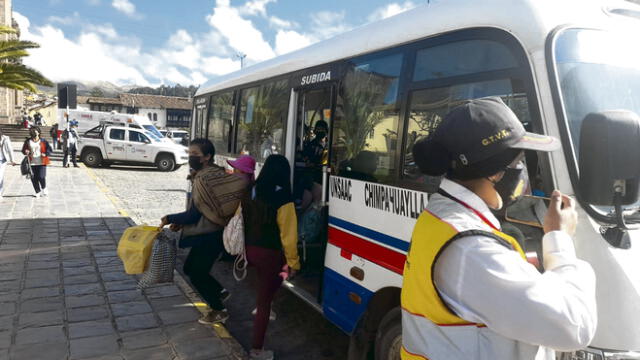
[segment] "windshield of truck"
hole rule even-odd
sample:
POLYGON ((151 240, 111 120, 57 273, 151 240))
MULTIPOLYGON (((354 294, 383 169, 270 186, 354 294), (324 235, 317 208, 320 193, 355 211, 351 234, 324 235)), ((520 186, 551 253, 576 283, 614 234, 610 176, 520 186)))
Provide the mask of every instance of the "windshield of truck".
POLYGON ((579 160, 579 145, 581 124, 588 113, 611 110, 628 110, 640 114, 640 43, 637 39, 637 31, 625 33, 615 33, 601 30, 569 29, 558 34, 555 45, 555 60, 564 110, 576 159, 579 160))
POLYGON ((161 140, 161 138, 157 136, 153 133, 149 131, 145 131, 144 133, 150 138, 152 142, 160 142, 161 140))
POLYGON ((155 126, 151 125, 143 125, 143 128, 149 132, 153 133, 155 137, 159 139, 164 137, 155 126))

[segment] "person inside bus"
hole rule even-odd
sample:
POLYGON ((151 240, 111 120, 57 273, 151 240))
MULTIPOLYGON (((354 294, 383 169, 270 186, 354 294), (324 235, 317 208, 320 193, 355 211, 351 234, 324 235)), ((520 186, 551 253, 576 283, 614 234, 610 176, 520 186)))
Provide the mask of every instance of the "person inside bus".
POLYGON ((214 164, 215 148, 211 140, 199 138, 192 141, 189 150, 189 167, 194 170, 192 195, 186 212, 168 215, 163 217, 160 224, 161 228, 170 224, 170 229, 174 231, 182 230, 181 238, 179 244, 179 248, 191 248, 185 261, 183 269, 198 292, 211 308, 210 312, 198 320, 201 324, 211 324, 225 322, 229 316, 226 308, 223 302, 229 298, 230 294, 210 273, 212 266, 224 249, 222 238, 223 229, 235 213, 246 191, 248 184, 239 177, 231 174, 227 174, 224 168, 214 164))
POLYGON ((303 156, 309 167, 317 169, 321 169, 321 167, 328 164, 328 143, 327 139, 328 135, 328 125, 326 121, 322 120, 319 120, 315 123, 313 132, 314 134, 314 138, 304 144, 303 156))
POLYGON ((339 173, 340 176, 343 176, 358 180, 372 182, 378 182, 378 179, 373 175, 377 169, 378 155, 374 152, 365 150, 358 153, 354 158, 349 161, 339 173))
POLYGON ((296 212, 292 196, 292 190, 290 181, 291 171, 288 160, 283 155, 272 155, 267 158, 254 186, 242 201, 247 261, 249 265, 257 269, 257 277, 256 312, 254 320, 252 344, 250 359, 273 359, 273 351, 263 350, 265 334, 271 313, 271 304, 276 292, 284 280, 293 276, 301 268, 297 248, 298 237, 296 212))
POLYGON ((544 221, 543 253, 545 270, 541 273, 527 261, 519 243, 503 232, 492 211, 503 207, 503 198, 517 196, 524 182, 521 162, 524 150, 552 151, 558 148, 558 142, 553 138, 526 132, 515 114, 498 98, 484 98, 470 101, 454 109, 447 115, 431 137, 419 141, 413 148, 414 159, 423 173, 432 176, 445 176, 437 193, 433 195, 415 226, 405 266, 401 297, 403 333, 401 359, 461 360, 466 359, 555 359, 554 350, 570 351, 586 347, 594 337, 597 321, 594 271, 588 263, 577 258, 572 240, 577 221, 574 199, 554 190, 544 221))

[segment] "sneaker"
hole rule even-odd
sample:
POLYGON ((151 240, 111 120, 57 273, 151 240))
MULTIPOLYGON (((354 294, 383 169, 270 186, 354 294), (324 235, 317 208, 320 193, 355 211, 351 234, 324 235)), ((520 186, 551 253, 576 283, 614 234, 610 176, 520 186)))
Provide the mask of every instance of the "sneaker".
POLYGON ((76 164, 74 164, 75 169, 76 168, 78 168, 80 167, 76 164))
POLYGON ((228 313, 225 308, 225 310, 219 310, 221 311, 213 310, 212 310, 207 314, 201 317, 198 321, 200 324, 211 325, 218 323, 223 323, 229 318, 229 314, 228 313))
MULTIPOLYGON (((270 312, 269 320, 271 321, 275 321, 277 317, 275 312, 272 309, 270 312)), ((255 309, 252 311, 252 315, 255 316, 257 313, 257 309, 255 309)))
POLYGON ((48 196, 48 192, 47 188, 43 189, 42 190, 42 196, 48 196))
POLYGON ((37 192, 34 196, 34 198, 40 198, 41 196, 41 192, 37 192))
POLYGON ((221 302, 226 302, 231 297, 231 293, 226 289, 222 289, 220 293, 220 298, 221 302))
POLYGON ((260 350, 252 349, 249 354, 251 360, 272 360, 274 359, 274 355, 273 351, 269 350, 260 350))

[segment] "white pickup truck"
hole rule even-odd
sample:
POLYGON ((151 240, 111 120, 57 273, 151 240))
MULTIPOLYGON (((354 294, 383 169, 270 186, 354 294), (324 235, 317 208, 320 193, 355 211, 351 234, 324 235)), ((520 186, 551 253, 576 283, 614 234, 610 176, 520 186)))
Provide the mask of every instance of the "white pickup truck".
POLYGON ((174 143, 163 141, 151 132, 130 127, 114 126, 98 126, 81 135, 78 144, 78 151, 81 161, 88 167, 108 166, 114 163, 136 165, 153 165, 162 171, 171 171, 176 170, 182 165, 188 162, 188 151, 186 147, 174 143))

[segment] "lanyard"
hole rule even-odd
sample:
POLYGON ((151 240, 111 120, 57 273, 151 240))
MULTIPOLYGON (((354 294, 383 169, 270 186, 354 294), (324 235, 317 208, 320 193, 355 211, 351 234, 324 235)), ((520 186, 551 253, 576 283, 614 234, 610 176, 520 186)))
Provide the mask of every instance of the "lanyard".
POLYGON ((479 217, 482 221, 493 229, 497 231, 501 230, 499 229, 481 213, 466 203, 461 200, 456 198, 445 191, 439 188, 438 193, 441 195, 449 199, 458 203, 471 211, 479 217))

